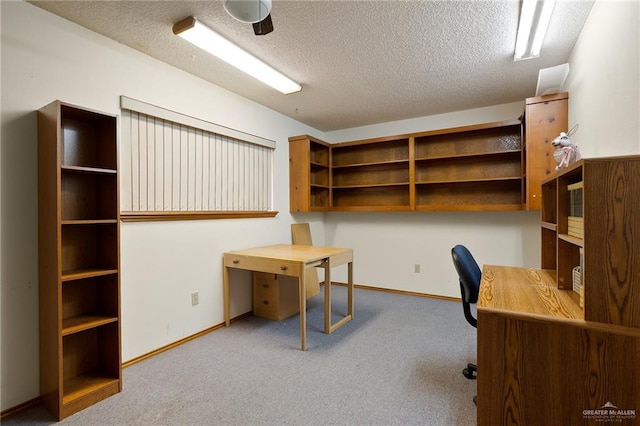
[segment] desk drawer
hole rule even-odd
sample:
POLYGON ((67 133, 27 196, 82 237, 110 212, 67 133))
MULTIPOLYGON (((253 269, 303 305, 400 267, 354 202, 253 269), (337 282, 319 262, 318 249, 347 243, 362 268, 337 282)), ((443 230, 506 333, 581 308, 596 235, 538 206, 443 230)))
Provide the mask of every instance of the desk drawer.
POLYGON ((252 257, 230 254, 225 254, 224 261, 224 266, 241 269, 264 272, 267 273, 297 277, 300 266, 299 262, 266 258, 252 257))
POLYGON ((298 285, 298 281, 296 278, 268 273, 253 272, 253 311, 254 315, 273 320, 281 320, 286 318, 299 312, 298 285))
POLYGON ((265 298, 271 299, 272 298, 277 298, 278 292, 278 277, 276 274, 257 272, 253 272, 253 291, 254 297, 265 298))

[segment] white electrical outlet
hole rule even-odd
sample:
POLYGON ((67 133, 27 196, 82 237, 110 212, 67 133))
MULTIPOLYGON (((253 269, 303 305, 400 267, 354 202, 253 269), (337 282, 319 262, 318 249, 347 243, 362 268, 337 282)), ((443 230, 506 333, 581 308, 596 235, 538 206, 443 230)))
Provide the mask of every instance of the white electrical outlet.
POLYGON ((414 273, 420 273, 420 264, 414 264, 414 273))
POLYGON ((195 292, 191 293, 191 300, 192 306, 195 306, 199 304, 199 294, 198 292, 195 292))

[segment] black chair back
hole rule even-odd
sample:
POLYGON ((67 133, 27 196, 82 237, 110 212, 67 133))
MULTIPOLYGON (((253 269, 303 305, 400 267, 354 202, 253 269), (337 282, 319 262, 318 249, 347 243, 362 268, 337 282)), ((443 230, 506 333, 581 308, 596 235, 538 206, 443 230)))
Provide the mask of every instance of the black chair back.
POLYGON ((477 303, 481 278, 481 271, 477 263, 468 249, 462 245, 456 245, 451 251, 453 262, 459 277, 463 308, 464 313, 467 320, 472 326, 477 327, 477 319, 471 314, 470 305, 477 303))

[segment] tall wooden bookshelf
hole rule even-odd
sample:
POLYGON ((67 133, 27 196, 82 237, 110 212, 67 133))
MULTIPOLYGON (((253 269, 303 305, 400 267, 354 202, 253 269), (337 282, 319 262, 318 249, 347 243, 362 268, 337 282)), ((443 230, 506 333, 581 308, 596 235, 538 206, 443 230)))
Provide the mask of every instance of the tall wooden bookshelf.
POLYGON ((39 283, 40 365, 40 388, 44 404, 58 419, 62 419, 121 390, 119 211, 117 149, 118 117, 56 101, 38 110, 39 283))

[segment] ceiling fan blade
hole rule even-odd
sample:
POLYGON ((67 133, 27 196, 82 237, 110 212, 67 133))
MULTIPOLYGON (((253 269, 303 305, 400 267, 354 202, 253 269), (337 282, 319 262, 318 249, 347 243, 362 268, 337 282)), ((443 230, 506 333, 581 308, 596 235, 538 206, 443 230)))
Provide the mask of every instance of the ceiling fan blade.
POLYGON ((273 25, 270 13, 266 18, 259 22, 251 24, 253 25, 253 27, 255 35, 265 35, 273 31, 273 25))

